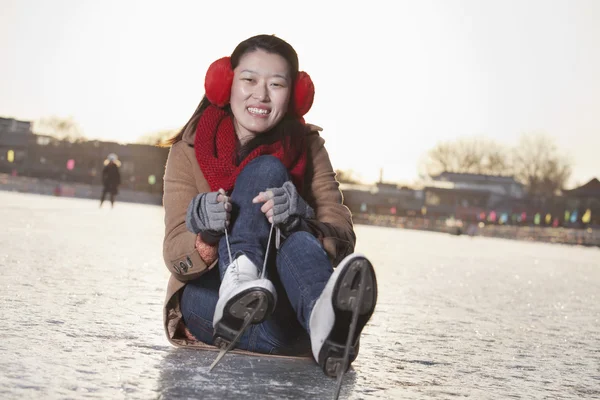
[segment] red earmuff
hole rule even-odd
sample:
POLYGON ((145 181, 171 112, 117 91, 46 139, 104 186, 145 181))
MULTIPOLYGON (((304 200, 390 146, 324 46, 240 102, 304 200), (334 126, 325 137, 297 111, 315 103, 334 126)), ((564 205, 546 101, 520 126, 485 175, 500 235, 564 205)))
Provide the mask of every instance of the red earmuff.
POLYGON ((230 57, 224 57, 212 63, 208 69, 205 78, 205 93, 209 101, 213 104, 222 107, 229 103, 234 73, 231 67, 230 57))
MULTIPOLYGON (((230 57, 224 57, 212 63, 208 69, 205 78, 205 93, 209 101, 213 104, 219 107, 223 107, 229 103, 234 74, 231 65, 230 57)), ((315 91, 314 85, 309 75, 305 71, 300 71, 294 83, 293 97, 292 100, 294 114, 302 118, 310 109, 313 103, 315 91)))

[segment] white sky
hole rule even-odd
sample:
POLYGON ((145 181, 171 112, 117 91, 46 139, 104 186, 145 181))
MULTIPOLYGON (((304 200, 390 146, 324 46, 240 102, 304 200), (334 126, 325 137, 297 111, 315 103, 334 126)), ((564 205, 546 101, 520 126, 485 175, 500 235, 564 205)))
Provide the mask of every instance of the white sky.
POLYGON ((87 137, 131 143, 146 133, 180 127, 187 121, 202 96, 205 70, 214 59, 230 54, 239 41, 259 33, 275 34, 292 44, 299 54, 301 69, 308 71, 316 85, 316 99, 306 121, 322 126, 334 168, 355 170, 364 180, 376 180, 382 167, 385 181, 415 182, 421 157, 438 142, 465 136, 484 136, 512 146, 523 132, 545 133, 555 138, 562 152, 574 161, 572 184, 583 183, 600 173, 600 0, 464 1, 266 1, 88 1, 0 0, 0 115, 27 120, 53 115, 74 117, 87 137))

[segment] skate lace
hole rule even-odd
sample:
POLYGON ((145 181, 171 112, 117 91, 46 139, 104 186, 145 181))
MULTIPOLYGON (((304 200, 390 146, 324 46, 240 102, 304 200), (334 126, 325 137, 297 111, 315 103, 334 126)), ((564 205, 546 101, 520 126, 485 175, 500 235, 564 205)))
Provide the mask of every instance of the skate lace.
MULTIPOLYGON (((271 223, 267 246, 265 252, 265 256, 260 277, 262 279, 264 279, 266 275, 266 268, 271 240, 272 234, 274 229, 276 229, 276 249, 279 249, 280 243, 280 237, 281 233, 279 228, 275 228, 275 224, 271 223)), ((225 225, 225 237, 228 251, 229 261, 229 265, 235 266, 236 275, 235 273, 236 280, 239 280, 240 271, 237 259, 236 259, 234 264, 233 261, 230 244, 227 227, 225 225)))

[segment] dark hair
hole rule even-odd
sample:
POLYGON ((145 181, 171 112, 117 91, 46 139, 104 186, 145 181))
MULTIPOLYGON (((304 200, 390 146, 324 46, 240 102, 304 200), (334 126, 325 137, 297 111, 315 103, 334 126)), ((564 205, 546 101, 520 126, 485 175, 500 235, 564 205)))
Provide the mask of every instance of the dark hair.
MULTIPOLYGON (((235 69, 244 55, 260 49, 266 52, 282 56, 287 62, 290 69, 290 75, 294 83, 299 71, 299 63, 297 53, 291 45, 274 35, 258 35, 247 39, 238 44, 231 55, 231 68, 235 69)), ((303 135, 293 134, 293 133, 303 129, 302 123, 294 116, 289 111, 284 117, 271 131, 263 133, 254 137, 238 149, 238 162, 242 160, 254 149, 263 144, 268 144, 281 141, 285 149, 297 146, 301 146, 304 140, 303 135)), ((199 118, 203 112, 210 104, 205 94, 192 116, 179 132, 177 135, 165 142, 166 145, 172 145, 182 140, 183 134, 192 124, 196 124, 199 118)), ((225 109, 231 113, 229 104, 225 109)), ((290 97, 290 104, 293 97, 293 92, 290 97)))

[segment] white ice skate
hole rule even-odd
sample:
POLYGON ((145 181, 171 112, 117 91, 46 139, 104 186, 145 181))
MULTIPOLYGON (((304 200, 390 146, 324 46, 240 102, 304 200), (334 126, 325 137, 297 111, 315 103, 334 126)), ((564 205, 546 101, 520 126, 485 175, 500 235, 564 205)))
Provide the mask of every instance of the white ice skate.
POLYGON ((228 266, 219 290, 219 299, 216 306, 213 320, 214 334, 214 345, 222 349, 222 355, 216 359, 211 368, 212 369, 227 351, 233 348, 249 324, 261 323, 272 313, 277 299, 275 287, 270 280, 261 277, 260 271, 246 255, 241 255, 228 266))
POLYGON ((339 378, 335 399, 338 396, 343 376, 350 364, 356 357, 358 352, 360 333, 373 313, 377 299, 377 284, 374 270, 370 262, 362 254, 351 254, 344 259, 334 271, 313 309, 310 316, 309 325, 312 350, 314 358, 324 371, 326 375, 339 378))

